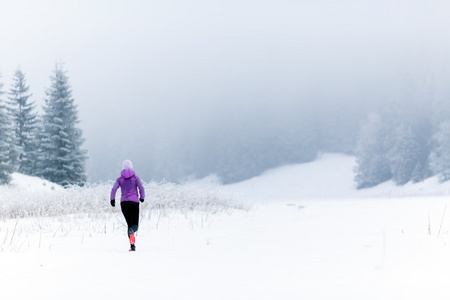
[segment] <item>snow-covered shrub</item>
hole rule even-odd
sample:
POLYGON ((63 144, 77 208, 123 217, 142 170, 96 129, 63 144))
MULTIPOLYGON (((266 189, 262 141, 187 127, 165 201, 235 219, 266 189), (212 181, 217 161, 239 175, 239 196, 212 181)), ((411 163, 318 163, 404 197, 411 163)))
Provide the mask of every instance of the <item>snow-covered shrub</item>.
MULTIPOLYGON (((83 187, 77 186, 71 186, 65 189, 45 190, 31 190, 10 186, 0 186, 0 219, 34 216, 35 217, 60 216, 71 214, 86 213, 90 214, 109 213, 120 211, 120 189, 116 196, 117 201, 115 209, 111 207, 109 202, 110 194, 113 182, 88 185, 83 187)), ((146 192, 145 204, 141 206, 141 211, 154 210, 174 211, 183 213, 192 210, 202 211, 212 213, 237 209, 244 209, 243 205, 225 193, 216 188, 203 188, 191 185, 180 185, 164 182, 158 183, 153 182, 144 185, 146 192)))

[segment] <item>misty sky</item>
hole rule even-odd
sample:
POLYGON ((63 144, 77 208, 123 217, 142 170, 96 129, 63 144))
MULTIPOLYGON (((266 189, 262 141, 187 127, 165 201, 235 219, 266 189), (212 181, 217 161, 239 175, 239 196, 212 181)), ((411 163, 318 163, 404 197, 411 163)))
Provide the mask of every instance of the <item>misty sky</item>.
POLYGON ((399 1, 265 0, 113 1, 0 0, 0 69, 4 90, 9 89, 12 74, 19 65, 25 73, 35 102, 41 107, 55 63, 62 61, 68 72, 86 141, 83 147, 89 151, 88 174, 91 180, 107 180, 120 171, 122 159, 133 159, 137 171, 146 159, 146 150, 152 143, 152 132, 166 133, 169 139, 176 139, 190 128, 193 135, 202 129, 224 126, 236 114, 255 116, 254 112, 270 115, 274 107, 301 109, 303 103, 313 102, 320 107, 335 104, 350 105, 356 101, 378 102, 394 97, 410 84, 419 86, 430 85, 445 90, 450 79, 448 75, 450 50, 450 5, 448 1, 399 1))

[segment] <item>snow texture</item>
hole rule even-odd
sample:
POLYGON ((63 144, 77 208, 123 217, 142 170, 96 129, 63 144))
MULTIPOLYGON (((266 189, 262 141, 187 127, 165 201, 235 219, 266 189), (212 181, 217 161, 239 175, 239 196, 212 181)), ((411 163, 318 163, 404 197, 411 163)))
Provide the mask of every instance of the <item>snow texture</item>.
MULTIPOLYGON (((354 157, 327 153, 314 163, 287 166, 267 172, 261 176, 230 186, 215 186, 218 195, 228 192, 253 205, 248 209, 235 208, 212 212, 193 208, 189 210, 160 209, 156 206, 141 215, 141 225, 137 238, 137 252, 129 253, 123 217, 117 212, 69 214, 52 217, 6 218, 0 221, 0 299, 3 299, 190 299, 449 299, 450 257, 448 249, 450 222, 446 197, 439 197, 448 193, 450 186, 433 178, 421 183, 399 187, 390 182, 366 190, 357 190, 353 181, 354 157)), ((33 187, 27 178, 14 177, 14 184, 33 187)), ((209 191, 214 189, 212 181, 207 179, 209 191)), ((150 188, 147 202, 152 203, 152 193, 150 188)))

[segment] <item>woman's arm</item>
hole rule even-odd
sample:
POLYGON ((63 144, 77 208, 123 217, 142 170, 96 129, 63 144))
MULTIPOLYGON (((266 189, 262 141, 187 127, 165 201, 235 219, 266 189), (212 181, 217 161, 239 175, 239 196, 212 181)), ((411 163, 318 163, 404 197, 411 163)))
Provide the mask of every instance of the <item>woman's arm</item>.
POLYGON ((116 192, 119 187, 119 178, 118 178, 115 183, 111 191, 110 200, 115 200, 116 192))
POLYGON ((139 191, 140 199, 145 199, 145 191, 142 183, 140 179, 136 174, 135 176, 137 180, 137 184, 139 191))

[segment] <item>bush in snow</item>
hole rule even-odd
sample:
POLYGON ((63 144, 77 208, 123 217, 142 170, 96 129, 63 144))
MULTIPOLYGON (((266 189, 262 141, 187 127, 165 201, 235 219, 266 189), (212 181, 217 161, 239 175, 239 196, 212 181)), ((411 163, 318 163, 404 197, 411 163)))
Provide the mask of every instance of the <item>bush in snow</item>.
MULTIPOLYGON (((71 186, 67 188, 59 188, 52 190, 43 190, 33 191, 11 186, 2 186, 0 193, 0 218, 35 217, 60 216, 81 213, 95 214, 102 213, 111 213, 120 211, 120 207, 111 208, 109 201, 110 194, 113 182, 99 184, 87 185, 83 187, 77 186, 71 186)), ((193 210, 211 213, 236 209, 244 209, 243 205, 235 201, 228 195, 216 189, 208 189, 187 185, 178 185, 171 183, 159 183, 154 182, 144 185, 147 195, 145 201, 140 210, 156 210, 173 211, 182 213, 193 210)), ((115 199, 120 199, 120 191, 118 191, 115 199)))

